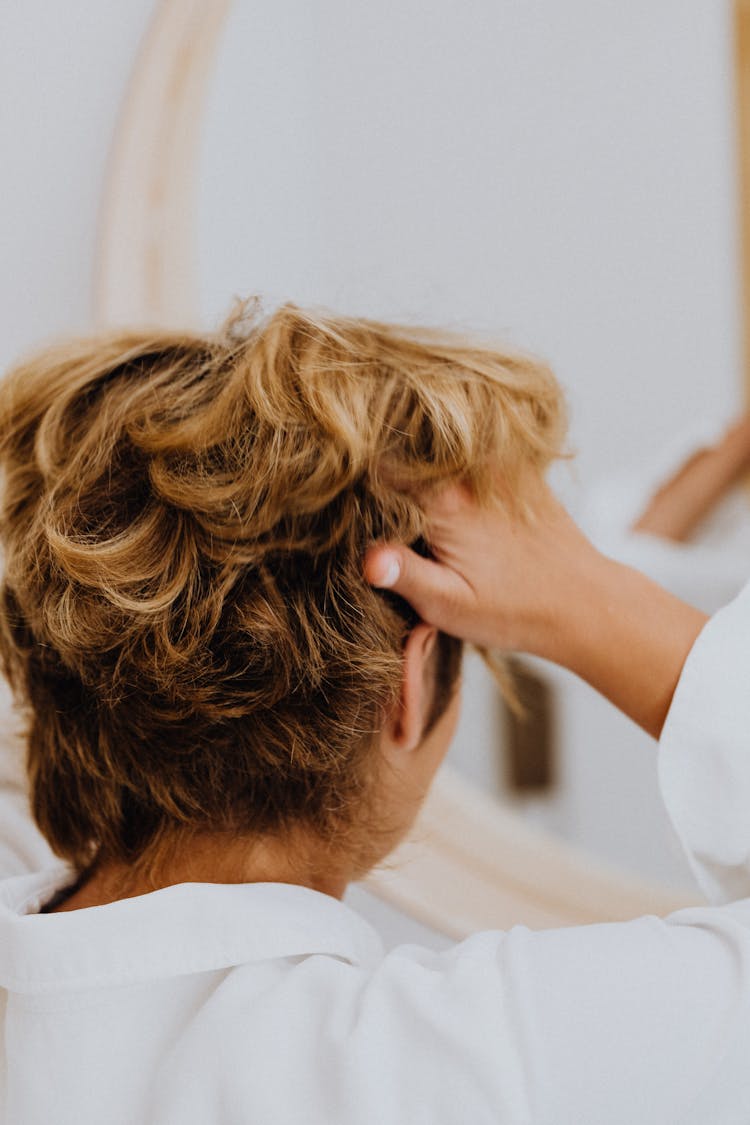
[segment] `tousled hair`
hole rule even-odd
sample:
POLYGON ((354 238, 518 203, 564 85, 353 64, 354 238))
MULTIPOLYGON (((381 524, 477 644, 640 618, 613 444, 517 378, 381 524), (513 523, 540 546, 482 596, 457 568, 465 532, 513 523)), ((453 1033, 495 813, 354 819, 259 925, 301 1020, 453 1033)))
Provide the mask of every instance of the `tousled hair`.
MULTIPOLYGON (((306 825, 327 841, 352 842, 378 778, 373 742, 400 689, 402 645, 414 619, 403 602, 370 588, 362 574, 366 545, 382 537, 414 543, 427 535, 419 495, 448 481, 464 480, 481 498, 490 499, 502 478, 504 502, 516 497, 523 465, 545 466, 560 450, 564 421, 560 391, 548 369, 537 361, 440 332, 339 316, 286 304, 269 316, 248 301, 213 334, 119 331, 56 345, 17 366, 4 381, 0 406, 1 536, 4 558, 0 606, 0 652, 4 670, 27 716, 27 758, 33 813, 51 847, 81 870, 99 858, 136 862, 170 832, 180 828, 260 834, 306 825)), ((438 719, 457 674, 460 644, 440 636, 436 698, 430 723, 438 719)))

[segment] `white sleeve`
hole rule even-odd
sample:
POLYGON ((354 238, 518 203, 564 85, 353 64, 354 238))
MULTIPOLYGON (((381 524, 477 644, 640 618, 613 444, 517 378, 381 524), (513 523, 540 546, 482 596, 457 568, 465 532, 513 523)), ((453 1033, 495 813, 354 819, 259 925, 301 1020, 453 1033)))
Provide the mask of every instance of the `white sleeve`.
MULTIPOLYGON (((624 922, 532 931, 524 926, 476 934, 442 954, 407 945, 390 952, 372 981, 373 993, 358 1005, 362 1019, 378 1017, 373 1041, 387 1043, 403 1066, 410 1089, 423 1089, 441 1107, 462 1092, 465 1120, 523 1122, 546 1125, 747 1125, 750 1121, 750 587, 705 625, 686 661, 661 738, 658 776, 668 811, 701 885, 714 903, 679 910, 664 918, 651 915, 624 922)), ((434 1112, 423 1120, 444 1119, 434 1112)))
POLYGON ((750 582, 735 599, 706 623, 684 666, 661 737, 658 755, 658 775, 665 805, 701 888, 712 903, 722 903, 750 896, 750 582))
POLYGON ((20 731, 21 724, 13 704, 11 694, 5 681, 0 676, 0 878, 38 871, 58 861, 35 825, 30 812, 23 760, 23 747, 20 731))
POLYGON ((658 770, 664 801, 699 883, 713 904, 679 910, 666 918, 647 916, 633 921, 537 932, 518 926, 496 942, 495 955, 503 980, 502 995, 512 994, 512 1018, 526 1075, 530 1118, 537 1125, 648 1125, 745 1125, 750 1119, 750 584, 736 600, 708 621, 687 658, 660 740, 658 770))
POLYGON ((516 926, 495 951, 505 979, 498 994, 515 999, 508 1017, 515 1029, 524 1074, 530 1120, 536 1125, 604 1125, 748 1125, 750 1110, 750 900, 726 906, 685 908, 664 919, 649 915, 632 921, 536 932, 516 926))

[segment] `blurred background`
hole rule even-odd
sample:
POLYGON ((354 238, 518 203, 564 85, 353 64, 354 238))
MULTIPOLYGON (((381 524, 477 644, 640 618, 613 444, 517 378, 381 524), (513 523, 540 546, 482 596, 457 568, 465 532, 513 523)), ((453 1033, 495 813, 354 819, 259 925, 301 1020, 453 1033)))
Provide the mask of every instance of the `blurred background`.
MULTIPOLYGON (((604 479, 631 471, 700 419, 729 416, 744 402, 741 244, 735 10, 730 0, 407 0, 364 3, 348 0, 220 0, 214 7, 222 25, 195 123, 197 141, 189 255, 194 318, 215 325, 235 294, 326 305, 340 312, 483 331, 549 359, 567 391, 576 460, 556 470, 555 485, 576 512, 604 479)), ((97 307, 104 196, 128 83, 157 11, 180 3, 27 0, 3 9, 0 42, 0 149, 2 156, 0 359, 3 365, 47 338, 92 328, 97 307)), ((533 724, 521 731, 510 722, 482 665, 470 660, 463 719, 451 760, 466 776, 531 822, 627 870, 676 888, 695 889, 660 803, 654 743, 571 676, 532 665, 533 724)))

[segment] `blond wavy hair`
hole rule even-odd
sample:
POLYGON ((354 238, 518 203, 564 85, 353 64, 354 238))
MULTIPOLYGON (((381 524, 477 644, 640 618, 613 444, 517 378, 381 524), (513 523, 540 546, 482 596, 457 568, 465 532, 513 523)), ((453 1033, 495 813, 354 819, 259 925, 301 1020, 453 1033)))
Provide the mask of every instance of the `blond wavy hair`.
MULTIPOLYGON (((368 543, 383 537, 414 543, 427 534, 419 495, 460 478, 486 499, 496 491, 499 468, 506 499, 516 496, 523 465, 543 467, 560 452, 564 420, 560 390, 549 370, 538 361, 439 331, 385 324, 284 305, 268 317, 248 301, 213 334, 119 331, 56 345, 14 368, 1 386, 0 461, 3 479, 0 531, 5 558, 0 607, 0 652, 6 674, 27 716, 28 769, 35 820, 54 850, 81 870, 102 857, 134 863, 176 828, 274 834, 303 823, 327 841, 352 842, 377 781, 376 736, 400 686, 402 644, 415 619, 398 599, 368 587, 361 562, 368 543)), ((457 672, 458 643, 443 637, 435 721, 457 672)))

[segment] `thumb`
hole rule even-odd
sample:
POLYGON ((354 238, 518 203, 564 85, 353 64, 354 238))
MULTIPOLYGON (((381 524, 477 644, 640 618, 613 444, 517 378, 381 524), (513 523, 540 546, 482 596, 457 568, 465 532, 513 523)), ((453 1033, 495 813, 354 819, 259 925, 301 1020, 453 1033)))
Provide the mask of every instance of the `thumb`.
POLYGON ((365 576, 372 586, 392 590, 406 600, 425 622, 447 632, 452 632, 450 619, 456 599, 455 580, 459 577, 442 564, 421 556, 402 544, 373 545, 366 553, 364 567, 365 576))

